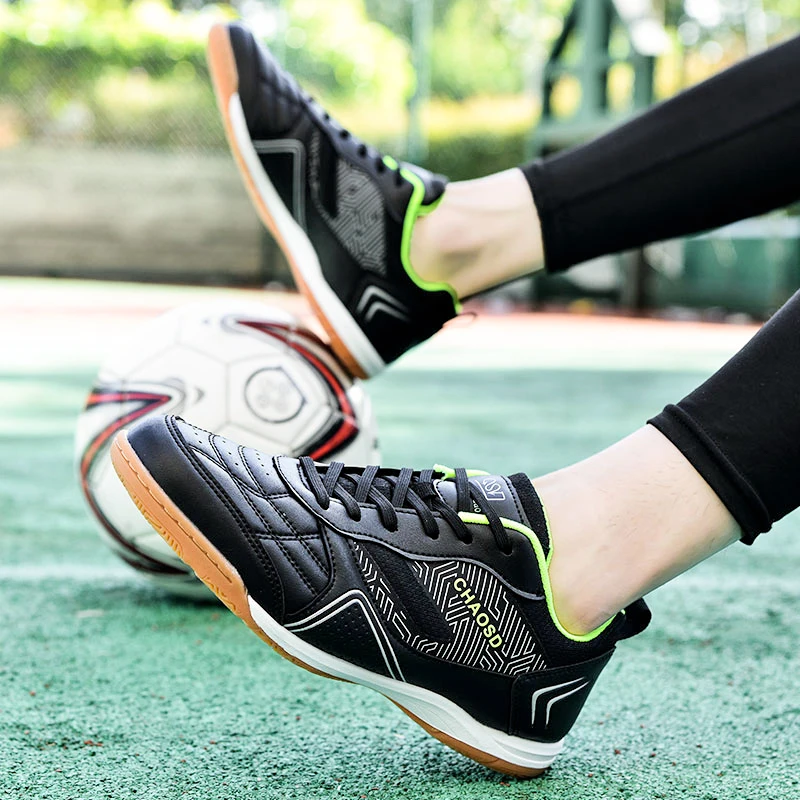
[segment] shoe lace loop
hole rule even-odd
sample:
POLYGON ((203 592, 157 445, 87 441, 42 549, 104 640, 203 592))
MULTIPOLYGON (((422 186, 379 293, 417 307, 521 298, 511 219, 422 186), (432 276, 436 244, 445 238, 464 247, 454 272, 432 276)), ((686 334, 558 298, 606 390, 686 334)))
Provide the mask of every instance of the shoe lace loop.
POLYGON ((445 476, 432 469, 417 471, 407 468, 393 470, 370 466, 364 468, 346 467, 340 462, 333 462, 327 465, 318 464, 306 456, 299 459, 300 467, 316 500, 323 509, 328 509, 333 498, 341 502, 348 516, 355 521, 361 520, 363 504, 374 504, 382 524, 391 533, 398 529, 398 510, 411 510, 417 514, 426 536, 437 539, 440 531, 436 513, 452 530, 458 539, 468 544, 472 542, 472 533, 460 516, 459 512, 472 512, 476 509, 486 517, 491 532, 499 549, 507 555, 511 550, 511 542, 500 518, 477 487, 470 483, 466 469, 455 469, 453 479, 456 490, 456 509, 445 502, 435 487, 434 480, 445 476))
MULTIPOLYGON (((401 173, 399 165, 397 167, 393 167, 386 163, 385 159, 383 154, 360 140, 349 131, 349 129, 343 127, 331 117, 327 111, 323 111, 323 117, 325 121, 338 130, 338 136, 344 140, 352 139, 357 145, 356 151, 359 157, 366 159, 372 158, 373 165, 377 172, 382 174, 388 170, 393 171, 395 184, 399 187, 403 182, 404 179, 401 173)), ((306 96, 308 102, 315 102, 310 94, 306 96)))

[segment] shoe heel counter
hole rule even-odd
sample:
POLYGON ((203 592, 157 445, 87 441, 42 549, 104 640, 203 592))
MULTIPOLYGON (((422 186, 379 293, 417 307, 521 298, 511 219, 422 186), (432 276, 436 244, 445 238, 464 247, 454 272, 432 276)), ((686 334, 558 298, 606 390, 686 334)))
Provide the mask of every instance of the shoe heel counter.
POLYGON ((510 734, 545 742, 555 742, 561 740, 573 726, 598 677, 613 653, 613 649, 603 655, 581 663, 559 668, 534 672, 517 678, 512 686, 510 734))

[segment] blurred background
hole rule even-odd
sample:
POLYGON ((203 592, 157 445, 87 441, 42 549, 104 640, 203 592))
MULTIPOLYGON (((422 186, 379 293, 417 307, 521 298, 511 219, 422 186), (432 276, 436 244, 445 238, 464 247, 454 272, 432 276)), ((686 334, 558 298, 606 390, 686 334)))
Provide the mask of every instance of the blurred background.
MULTIPOLYGON (((283 260, 253 213, 228 152, 209 81, 204 54, 206 32, 214 20, 242 17, 313 94, 358 135, 382 149, 459 179, 487 174, 592 137, 638 111, 765 47, 800 32, 799 0, 251 0, 215 5, 189 0, 0 0, 0 274, 250 286, 289 287, 291 280, 283 260)), ((578 267, 565 277, 530 278, 500 290, 489 301, 496 309, 558 306, 581 310, 651 311, 667 316, 724 319, 765 318, 800 286, 800 216, 789 210, 687 240, 670 242, 578 267)))

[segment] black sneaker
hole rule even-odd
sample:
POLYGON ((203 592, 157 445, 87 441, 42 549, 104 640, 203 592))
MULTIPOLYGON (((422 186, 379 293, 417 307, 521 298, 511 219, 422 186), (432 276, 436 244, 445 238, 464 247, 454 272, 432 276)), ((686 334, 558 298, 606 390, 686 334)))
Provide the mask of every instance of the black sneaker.
POLYGON ((258 213, 284 251, 296 281, 310 301, 331 338, 332 347, 343 362, 359 377, 371 377, 413 346, 430 337, 458 312, 459 304, 451 286, 424 282, 412 269, 409 258, 411 232, 417 218, 433 209, 445 190, 446 179, 411 165, 400 164, 357 139, 333 120, 257 42, 246 28, 232 23, 211 28, 207 57, 228 140, 258 213))
POLYGON ((271 457, 196 428, 175 417, 159 417, 117 435, 111 453, 119 476, 143 513, 179 555, 229 607, 280 654, 314 672, 371 687, 389 698, 438 739, 488 767, 518 776, 535 776, 551 764, 618 640, 642 631, 650 619, 647 607, 639 600, 593 633, 576 637, 563 630, 553 612, 547 562, 549 539, 543 508, 524 473, 506 477, 442 468, 420 471, 319 465, 308 458, 271 457))

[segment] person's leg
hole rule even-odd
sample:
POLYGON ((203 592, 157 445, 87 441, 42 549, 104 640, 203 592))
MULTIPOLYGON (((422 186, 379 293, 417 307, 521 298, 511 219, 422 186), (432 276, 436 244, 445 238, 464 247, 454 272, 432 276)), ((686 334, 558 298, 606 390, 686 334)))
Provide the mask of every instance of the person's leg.
POLYGON ((208 40, 210 69, 229 141, 259 215, 281 246, 297 280, 329 334, 333 349, 352 373, 367 378, 434 333, 459 311, 459 300, 543 267, 553 272, 592 257, 732 221, 784 205, 800 195, 800 97, 790 76, 800 73, 800 37, 749 60, 680 95, 589 144, 522 167, 472 181, 448 184, 446 178, 383 155, 342 127, 292 79, 245 28, 215 25, 208 40))
POLYGON ((116 437, 111 455, 116 469, 138 506, 203 581, 256 632, 292 660, 313 670, 379 689, 441 740, 480 762, 515 775, 534 776, 551 763, 617 642, 645 629, 650 615, 640 597, 738 538, 750 541, 800 502, 800 292, 733 359, 695 391, 622 442, 578 464, 532 481, 522 473, 506 476, 440 468, 423 470, 364 468, 277 457, 244 448, 172 417, 155 417, 116 437))
POLYGON ((565 629, 580 635, 592 630, 626 606, 740 538, 740 529, 734 518, 681 452, 655 428, 647 425, 606 450, 576 464, 533 481, 546 509, 554 544, 550 570, 556 611, 565 629))
POLYGON ((739 538, 748 543, 800 504, 800 292, 767 323, 745 347, 708 380, 676 405, 669 405, 645 427, 605 451, 575 465, 533 481, 548 513, 553 539, 551 574, 556 609, 564 626, 577 634, 590 630, 639 597, 739 538))
POLYGON ((453 287, 459 298, 464 299, 509 281, 542 269, 544 265, 543 233, 527 179, 521 170, 516 168, 474 180, 450 183, 436 209, 416 222, 411 241, 411 262, 420 276, 432 282, 443 282, 453 287))
POLYGON ((498 175, 448 186, 436 210, 415 223, 410 260, 422 278, 450 283, 462 298, 545 267, 551 273, 601 255, 634 248, 650 242, 690 234, 775 209, 800 198, 800 93, 792 77, 800 73, 800 36, 741 63, 655 107, 626 124, 589 143, 498 175))

